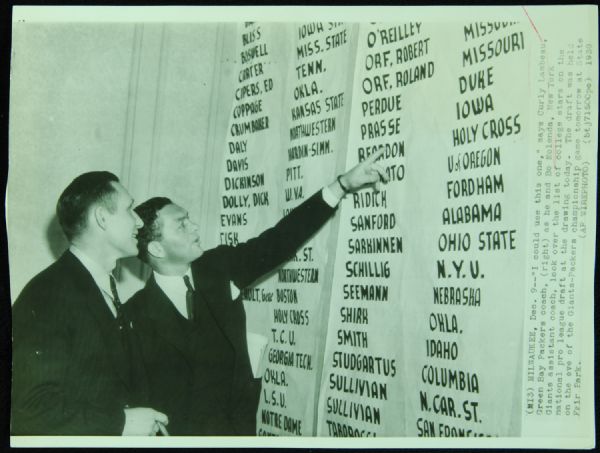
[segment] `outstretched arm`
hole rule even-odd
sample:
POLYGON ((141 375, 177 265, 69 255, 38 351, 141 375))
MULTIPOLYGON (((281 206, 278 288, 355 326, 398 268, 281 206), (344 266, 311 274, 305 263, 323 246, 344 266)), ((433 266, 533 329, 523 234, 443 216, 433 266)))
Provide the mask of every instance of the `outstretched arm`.
MULTIPOLYGON (((325 202, 322 193, 318 192, 294 209, 273 227, 265 231, 260 235, 229 250, 226 266, 235 284, 240 288, 245 287, 261 276, 271 271, 292 257, 296 251, 334 214, 336 203, 325 202)), ((387 182, 388 178, 384 170, 376 161, 382 154, 383 150, 373 154, 328 185, 327 188, 339 202, 345 193, 353 192, 367 185, 373 184, 375 190, 379 190, 382 182, 387 182)))
POLYGON ((376 162, 383 155, 383 148, 379 151, 372 154, 366 159, 355 166, 345 173, 341 175, 327 187, 340 199, 346 193, 354 192, 368 185, 373 184, 375 191, 380 191, 382 181, 387 183, 389 179, 383 167, 376 162))

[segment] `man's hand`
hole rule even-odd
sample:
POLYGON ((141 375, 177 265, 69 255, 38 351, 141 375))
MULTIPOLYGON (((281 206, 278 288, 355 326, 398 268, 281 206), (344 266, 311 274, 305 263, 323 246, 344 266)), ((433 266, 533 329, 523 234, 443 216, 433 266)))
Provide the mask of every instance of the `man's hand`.
POLYGON ((375 191, 379 191, 383 182, 388 183, 389 179, 383 167, 375 162, 383 153, 383 148, 379 151, 372 154, 366 159, 361 162, 340 177, 339 183, 337 180, 329 185, 329 188, 340 197, 344 195, 344 189, 340 187, 340 182, 345 188, 348 192, 352 192, 368 184, 374 184, 375 191))
POLYGON ((158 423, 162 423, 164 425, 168 425, 168 417, 162 413, 150 408, 129 408, 124 409, 125 415, 125 423, 122 435, 125 436, 149 436, 156 435, 159 429, 158 423))

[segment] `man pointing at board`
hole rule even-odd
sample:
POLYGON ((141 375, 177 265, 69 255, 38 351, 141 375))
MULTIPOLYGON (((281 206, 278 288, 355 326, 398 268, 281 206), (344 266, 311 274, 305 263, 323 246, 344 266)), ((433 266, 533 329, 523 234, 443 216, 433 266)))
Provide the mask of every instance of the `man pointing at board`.
POLYGON ((141 336, 142 354, 150 381, 150 405, 169 416, 169 434, 174 435, 256 435, 256 418, 261 380, 253 378, 247 346, 245 313, 240 294, 241 290, 286 261, 333 215, 340 200, 345 194, 374 183, 377 191, 381 182, 389 180, 382 167, 375 162, 382 153, 376 153, 303 202, 275 225, 257 237, 235 246, 222 245, 207 251, 203 250, 199 241, 198 226, 189 219, 187 211, 167 198, 151 198, 134 209, 145 224, 138 232, 138 256, 153 268, 153 272, 145 287, 133 296, 126 304, 141 336))

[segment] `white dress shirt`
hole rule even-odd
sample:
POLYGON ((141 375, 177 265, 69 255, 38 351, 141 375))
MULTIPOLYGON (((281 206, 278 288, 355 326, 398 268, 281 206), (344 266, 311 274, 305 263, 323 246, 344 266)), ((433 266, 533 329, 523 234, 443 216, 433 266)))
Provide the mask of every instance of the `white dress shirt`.
MULTIPOLYGON (((154 277, 158 285, 167 296, 181 315, 188 319, 186 300, 187 288, 184 281, 183 276, 176 276, 162 275, 153 270, 154 277)), ((192 287, 195 288, 192 276, 191 275, 191 269, 188 268, 187 272, 183 274, 189 277, 192 287)))
POLYGON ((105 301, 108 307, 115 318, 117 315, 113 300, 112 293, 110 286, 110 274, 105 271, 99 264, 75 246, 71 245, 69 248, 70 252, 77 258, 91 275, 101 291, 105 301))

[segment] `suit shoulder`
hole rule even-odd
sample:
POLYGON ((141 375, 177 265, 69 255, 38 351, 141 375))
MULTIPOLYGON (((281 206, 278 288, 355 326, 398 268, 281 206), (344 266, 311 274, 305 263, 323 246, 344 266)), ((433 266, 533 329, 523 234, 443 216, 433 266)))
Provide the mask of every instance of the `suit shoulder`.
POLYGON ((60 261, 56 261, 50 265, 32 278, 25 286, 15 301, 15 305, 26 302, 31 303, 41 300, 39 296, 44 296, 43 300, 51 300, 52 296, 56 295, 57 291, 63 289, 68 290, 69 286, 70 277, 66 271, 62 267, 60 261))
POLYGON ((66 269, 64 269, 59 260, 53 263, 32 278, 25 286, 15 301, 12 310, 13 321, 17 323, 21 320, 27 320, 33 317, 38 319, 55 320, 67 318, 66 313, 72 313, 74 308, 73 303, 75 299, 72 295, 76 292, 73 282, 73 278, 66 269))
POLYGON ((156 303, 157 295, 155 291, 160 291, 155 282, 153 285, 149 279, 143 288, 140 289, 131 296, 123 306, 129 314, 139 320, 148 316, 149 311, 154 311, 156 308, 156 303))
POLYGON ((231 246, 227 245, 220 245, 206 251, 197 259, 193 262, 192 266, 198 269, 202 269, 220 267, 226 264, 231 255, 235 252, 235 248, 231 246))

